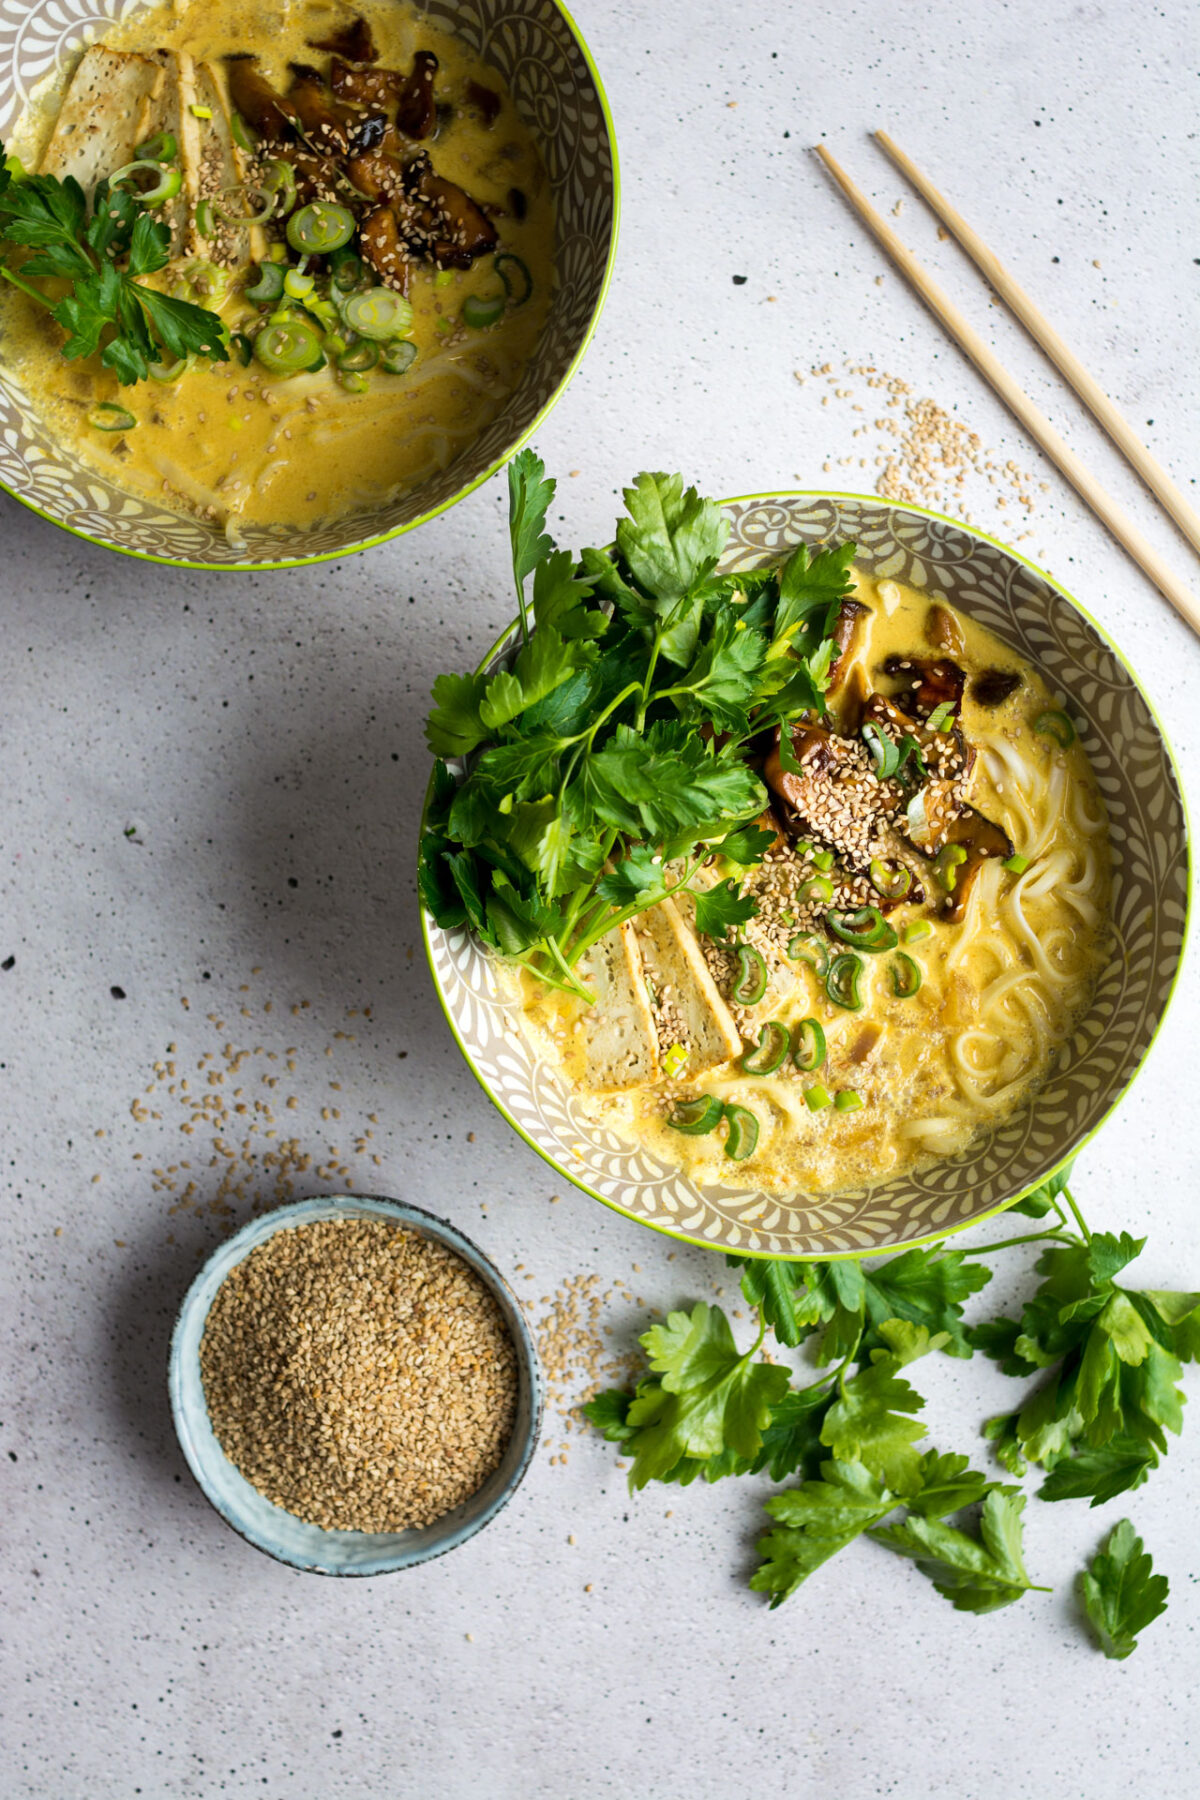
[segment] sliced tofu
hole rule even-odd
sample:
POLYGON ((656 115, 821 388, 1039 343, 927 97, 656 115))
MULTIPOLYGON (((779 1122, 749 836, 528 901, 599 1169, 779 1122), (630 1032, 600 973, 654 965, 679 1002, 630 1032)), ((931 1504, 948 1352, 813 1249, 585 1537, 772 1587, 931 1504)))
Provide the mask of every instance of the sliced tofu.
POLYGON ((595 1005, 586 1009, 582 1026, 586 1042, 586 1087, 596 1093, 627 1091, 655 1083, 660 1073, 656 1031, 644 980, 638 941, 630 923, 600 940, 582 960, 578 972, 596 996, 595 1005))
POLYGON ((219 224, 211 240, 202 236, 195 223, 195 209, 201 200, 218 198, 224 192, 244 184, 248 159, 233 137, 230 105, 222 74, 213 64, 180 55, 180 67, 183 167, 188 219, 186 253, 207 258, 227 267, 240 267, 264 257, 266 244, 262 228, 219 224))
POLYGON ((638 917, 637 924, 644 969, 658 1002, 656 1010, 661 1030, 688 1050, 686 1073, 689 1079, 738 1056, 743 1048, 741 1035, 708 967, 696 936, 673 900, 667 899, 638 917))
POLYGON ((41 160, 41 172, 63 179, 73 177, 90 197, 99 181, 133 159, 135 147, 148 136, 147 125, 155 99, 167 80, 162 62, 153 56, 115 52, 98 43, 84 52, 64 96, 55 127, 41 160))

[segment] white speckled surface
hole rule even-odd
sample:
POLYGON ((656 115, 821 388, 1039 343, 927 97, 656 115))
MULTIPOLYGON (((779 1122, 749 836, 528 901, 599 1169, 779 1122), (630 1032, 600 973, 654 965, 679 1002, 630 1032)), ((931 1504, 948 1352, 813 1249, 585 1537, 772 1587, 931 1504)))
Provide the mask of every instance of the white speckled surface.
MULTIPOLYGON (((3 1800, 272 1795, 292 1800, 457 1800, 457 1796, 720 1800, 770 1791, 840 1800, 1118 1800, 1148 1785, 1174 1796, 1192 1785, 1200 1629, 1194 1502, 1200 1447, 1195 1419, 1144 1491, 1100 1510, 1030 1504, 1029 1564, 1055 1591, 983 1620, 955 1614, 913 1570, 859 1545, 774 1615, 744 1589, 760 1515, 753 1483, 627 1497, 607 1446, 583 1440, 555 1467, 550 1436, 517 1500, 490 1529, 449 1559, 374 1583, 323 1582, 278 1568, 227 1531, 189 1481, 170 1429, 163 1373, 171 1315, 219 1219, 178 1213, 153 1172, 188 1159, 202 1201, 219 1190, 208 1129, 181 1136, 178 1096, 143 1093, 171 1042, 182 1079, 205 1053, 246 1047, 243 1105, 265 1096, 316 1164, 334 1144, 358 1188, 405 1195, 452 1218, 538 1298, 580 1271, 633 1285, 604 1312, 619 1342, 649 1308, 735 1290, 721 1264, 648 1235, 552 1183, 475 1086, 441 1020, 419 949, 411 868, 421 786, 420 719, 433 673, 470 662, 508 617, 498 481, 419 533, 347 564, 247 580, 153 570, 90 549, 1 500, 0 1053, 3 1631, 3 1800), (1070 1591, 1073 1570, 1126 1510, 1173 1581, 1172 1607, 1127 1665, 1108 1665, 1082 1637, 1070 1591)), ((887 212, 905 190, 864 133, 886 123, 1005 257, 1189 492, 1199 457, 1189 8, 1122 11, 1061 1, 731 10, 704 0, 579 0, 577 15, 609 87, 624 164, 624 233, 615 284, 589 359, 536 445, 562 479, 554 524, 570 543, 607 532, 621 482, 641 466, 679 467, 716 494, 787 485, 871 485, 850 402, 791 371, 850 359, 883 367, 961 414, 988 446, 1046 479, 1023 548, 1044 558, 1134 656, 1196 793, 1200 772, 1199 646, 1033 451, 867 241, 804 149, 820 132, 887 212)), ((1200 1285, 1194 1043, 1200 994, 1194 951, 1168 1023, 1136 1088, 1082 1162, 1075 1187, 1096 1223, 1148 1233, 1145 1285, 1200 1285)), ((1157 544, 1193 580, 1197 563, 1010 320, 993 311, 964 260, 910 195, 899 228, 1157 544)), ((921 1369, 935 1441, 961 1450, 1013 1389, 997 1372, 945 1362, 921 1369)), ((226 1142, 269 1152, 264 1115, 233 1115, 226 1142)), ((979 524, 1017 535, 986 481, 970 497, 979 524)), ((297 1194, 339 1186, 312 1168, 295 1176, 297 1194)))

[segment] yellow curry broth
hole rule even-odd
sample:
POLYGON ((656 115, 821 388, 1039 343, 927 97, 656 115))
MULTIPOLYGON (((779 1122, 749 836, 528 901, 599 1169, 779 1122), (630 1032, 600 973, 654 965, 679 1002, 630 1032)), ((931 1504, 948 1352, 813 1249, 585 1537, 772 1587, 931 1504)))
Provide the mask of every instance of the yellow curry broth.
MULTIPOLYGON (((516 386, 544 325, 553 288, 553 215, 551 191, 537 149, 497 76, 452 36, 427 24, 413 8, 368 3, 360 9, 372 26, 382 66, 408 69, 416 49, 432 49, 440 61, 435 94, 455 109, 428 145, 436 170, 498 213, 499 247, 523 258, 533 278, 532 296, 490 329, 472 331, 459 323, 467 295, 493 295, 499 286, 490 254, 468 269, 438 276, 430 264, 418 267, 410 287, 418 358, 405 376, 376 371, 365 394, 346 392, 329 369, 285 379, 271 376, 256 363, 198 364, 177 382, 121 388, 97 358, 69 364, 60 357, 62 333, 49 316, 14 289, 0 295, 0 331, 6 360, 57 439, 119 484, 173 509, 197 513, 223 526, 229 521, 298 528, 377 509, 449 465, 486 427, 516 386), (98 401, 116 401, 136 416, 136 428, 106 436, 87 425, 86 413, 98 401), (501 95, 501 111, 488 129, 463 99, 472 78, 501 95), (507 197, 514 186, 527 197, 526 218, 513 217, 507 197)), ((140 51, 164 47, 216 62, 227 53, 253 49, 274 86, 287 90, 289 60, 327 61, 305 44, 351 14, 320 5, 243 5, 234 0, 196 0, 138 11, 103 39, 113 50, 140 51)), ((53 126, 58 95, 46 95, 25 120, 15 147, 33 163, 53 126)), ((235 295, 220 310, 231 331, 251 309, 235 295)))
MULTIPOLYGON (((995 865, 980 874, 980 897, 961 925, 934 916, 929 906, 901 905, 888 916, 899 932, 916 919, 929 919, 931 935, 906 947, 922 969, 922 987, 909 999, 893 992, 889 955, 863 955, 862 1009, 850 1012, 832 1005, 810 964, 790 964, 793 986, 739 1015, 750 1048, 768 1017, 792 1026, 809 1015, 821 1021, 829 1057, 820 1072, 804 1075, 788 1062, 771 1077, 749 1077, 734 1061, 699 1077, 600 1098, 580 1092, 580 1105, 592 1118, 701 1182, 761 1188, 770 1193, 831 1192, 881 1180, 954 1154, 1022 1106, 1047 1078, 1055 1052, 1086 1008, 1108 948, 1109 851, 1102 831, 1094 884, 1097 923, 1089 928, 1053 894, 1027 900, 1025 910, 1038 936, 1050 944, 1063 937, 1063 989, 1035 1003, 1046 1012, 1045 1029, 1026 1033, 1001 1010, 995 1050, 981 1013, 982 999, 1003 968, 1025 969, 1023 946, 1011 938, 1001 902, 1013 880, 995 865), (692 1137, 670 1129, 665 1116, 676 1099, 708 1092, 750 1108, 762 1123, 758 1147, 748 1160, 733 1163, 723 1152, 724 1130, 692 1137), (852 1088, 864 1102, 859 1111, 809 1110, 804 1091, 818 1081, 832 1094, 852 1088), (968 1044, 979 1082, 965 1084, 953 1053, 968 1044)), ((1078 742, 1066 749, 1033 731, 1033 720, 1058 702, 1038 673, 981 626, 958 613, 969 685, 961 716, 967 740, 980 748, 969 792, 974 806, 1008 830, 1019 852, 1029 844, 1029 820, 1011 783, 993 774, 984 749, 994 741, 1014 747, 1047 786, 1057 764, 1090 819, 1104 820, 1104 808, 1088 761, 1078 742), (984 709, 970 698, 970 676, 995 665, 1020 671, 1023 685, 1000 707, 984 709)), ((890 654, 935 656, 924 634, 929 596, 855 571, 855 592, 872 610, 855 655, 869 674, 890 654)), ((578 1003, 527 982, 525 1023, 540 1051, 556 1061, 573 1087, 583 1080, 575 1022, 578 1003)), ((1049 832, 1042 853, 1075 867, 1085 853, 1070 819, 1064 815, 1049 832)))

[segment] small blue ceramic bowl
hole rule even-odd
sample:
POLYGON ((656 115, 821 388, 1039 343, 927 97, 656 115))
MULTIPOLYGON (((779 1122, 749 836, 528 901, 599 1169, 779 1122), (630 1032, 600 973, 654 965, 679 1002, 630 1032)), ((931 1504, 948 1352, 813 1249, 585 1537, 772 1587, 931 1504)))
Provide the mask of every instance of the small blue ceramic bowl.
POLYGON ((172 1338, 169 1367, 169 1392, 176 1430, 189 1467, 209 1501, 230 1526, 255 1547, 302 1571, 339 1576, 367 1576, 400 1570, 437 1557, 465 1542, 500 1513, 518 1487, 533 1457, 542 1423, 543 1389, 536 1348, 516 1298, 496 1268, 472 1242, 447 1223, 421 1209, 391 1199, 361 1196, 327 1196, 289 1204, 251 1221, 219 1247, 196 1278, 183 1302, 172 1338), (253 1487, 226 1456, 211 1428, 202 1383, 199 1351, 210 1306, 225 1277, 247 1254, 277 1231, 319 1221, 347 1218, 380 1219, 420 1232, 457 1253, 486 1283, 499 1305, 514 1344, 520 1374, 516 1421, 501 1464, 473 1496, 430 1525, 389 1534, 329 1530, 307 1523, 275 1505, 253 1487))

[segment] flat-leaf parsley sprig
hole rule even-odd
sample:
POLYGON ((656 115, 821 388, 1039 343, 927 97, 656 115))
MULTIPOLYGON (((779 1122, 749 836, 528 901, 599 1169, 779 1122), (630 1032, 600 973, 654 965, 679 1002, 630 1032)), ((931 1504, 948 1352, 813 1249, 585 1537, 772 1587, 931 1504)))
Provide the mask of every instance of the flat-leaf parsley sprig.
MULTIPOLYGON (((1133 1289, 1116 1282, 1145 1240, 1091 1231, 1067 1186, 1067 1168, 1013 1208, 1043 1222, 1043 1228, 967 1251, 939 1245, 912 1249, 879 1264, 727 1258, 742 1270, 742 1292, 759 1319, 755 1344, 743 1354, 721 1309, 702 1304, 643 1334, 649 1365, 633 1391, 607 1390, 584 1406, 585 1415, 629 1458, 632 1490, 653 1481, 683 1484, 767 1472, 775 1482, 797 1479, 764 1502, 773 1526, 759 1541, 760 1562, 749 1584, 777 1607, 832 1558, 862 1536, 911 1560, 956 1609, 984 1613, 1011 1604, 1036 1587, 1025 1569, 1022 1536, 1025 1496, 1017 1485, 970 1468, 966 1456, 925 1447, 924 1399, 909 1381, 910 1365, 933 1351, 969 1359, 977 1349, 1033 1384, 1015 1410, 985 1424, 984 1435, 1010 1475, 1019 1477, 1034 1462, 1048 1472, 1037 1494, 1046 1501, 1085 1497, 1095 1506, 1143 1483, 1182 1424, 1181 1363, 1200 1354, 1200 1293, 1133 1289), (1037 1268, 1043 1279, 1018 1318, 966 1324, 963 1305, 992 1279, 984 1257, 1024 1244, 1042 1245, 1037 1268), (820 1374, 804 1385, 760 1354, 768 1330, 782 1347, 811 1346, 820 1374)), ((1130 1655, 1139 1632, 1165 1609, 1167 1588, 1126 1520, 1080 1579, 1085 1608, 1107 1656, 1130 1655)))
POLYGON ((490 674, 439 676, 426 736, 438 759, 422 843, 419 888, 428 911, 445 928, 469 924, 496 953, 522 962, 551 984, 588 994, 577 968, 589 948, 614 927, 683 888, 694 892, 699 930, 722 938, 756 910, 735 879, 691 886, 716 844, 729 861, 744 868, 760 860, 771 838, 751 823, 766 805, 765 789, 744 756, 749 740, 808 709, 822 715, 837 644, 831 633, 842 601, 851 592, 852 543, 812 554, 802 545, 777 569, 721 577, 716 571, 729 529, 719 507, 674 475, 643 473, 628 488, 613 550, 586 548, 578 558, 555 547, 544 525, 555 487, 538 457, 525 450, 509 466, 511 557, 521 617, 519 644, 509 666, 490 674))
POLYGON ((170 258, 170 228, 151 217, 136 195, 121 186, 97 185, 90 214, 84 191, 73 177, 25 174, 0 144, 0 243, 31 252, 16 263, 0 260, 0 275, 48 310, 67 335, 61 353, 69 360, 96 354, 124 386, 146 379, 152 364, 202 354, 214 362, 228 361, 225 327, 215 313, 163 293, 141 280, 165 268, 170 258), (49 292, 36 285, 42 279, 56 284, 49 292))

